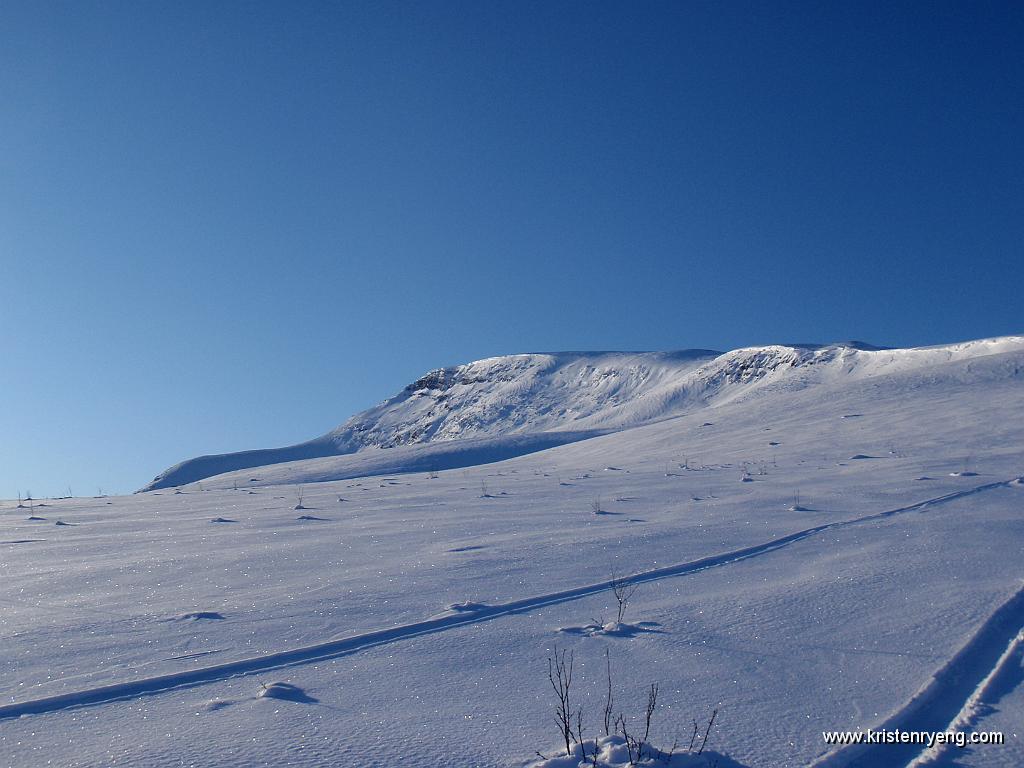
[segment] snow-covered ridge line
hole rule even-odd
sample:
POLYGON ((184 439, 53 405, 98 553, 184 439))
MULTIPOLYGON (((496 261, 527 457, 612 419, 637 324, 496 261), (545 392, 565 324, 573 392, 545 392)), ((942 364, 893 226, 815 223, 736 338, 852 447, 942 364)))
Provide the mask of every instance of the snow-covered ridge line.
POLYGON ((141 491, 184 485, 219 474, 285 462, 347 455, 381 448, 525 434, 594 430, 617 431, 779 389, 798 389, 866 377, 924 369, 966 359, 1006 352, 1024 353, 1024 337, 1013 336, 941 346, 904 349, 883 349, 860 343, 793 346, 777 345, 743 348, 724 353, 707 350, 671 352, 616 352, 529 354, 495 357, 429 372, 386 401, 355 416, 331 432, 305 443, 281 448, 196 457, 165 470, 141 491))
MULTIPOLYGON (((161 693, 176 689, 200 686, 235 677, 340 657, 373 647, 575 600, 607 591, 612 587, 611 579, 499 604, 472 604, 469 609, 403 625, 268 654, 185 671, 137 679, 130 682, 104 685, 78 691, 33 699, 0 706, 0 720, 88 706, 161 693)), ((773 552, 823 532, 883 519, 908 512, 916 511, 1010 485, 1019 478, 987 483, 889 510, 811 527, 755 545, 690 561, 638 572, 617 581, 637 584, 692 574, 738 562, 773 552)))

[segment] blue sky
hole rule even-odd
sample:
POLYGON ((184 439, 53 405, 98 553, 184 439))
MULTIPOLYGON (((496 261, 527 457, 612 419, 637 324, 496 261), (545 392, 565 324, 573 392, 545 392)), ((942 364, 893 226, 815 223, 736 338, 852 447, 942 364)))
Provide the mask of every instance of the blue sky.
POLYGON ((0 353, 4 368, 0 412, 0 496, 132 491, 171 463, 198 454, 288 444, 320 434, 434 367, 505 353, 573 349, 731 348, 758 343, 858 339, 886 345, 918 345, 1022 332, 1020 280, 1024 259, 1024 6, 1016 3, 567 3, 563 2, 277 3, 33 2, 0 5, 0 353))

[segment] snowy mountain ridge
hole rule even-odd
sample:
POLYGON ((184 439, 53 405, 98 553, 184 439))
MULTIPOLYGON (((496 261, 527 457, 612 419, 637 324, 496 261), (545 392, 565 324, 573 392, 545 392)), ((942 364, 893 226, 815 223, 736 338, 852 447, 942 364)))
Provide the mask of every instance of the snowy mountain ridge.
POLYGON ((353 417, 323 436, 294 446, 199 457, 181 462, 160 474, 141 491, 182 485, 222 473, 293 461, 354 454, 376 449, 518 436, 517 450, 527 453, 533 443, 526 436, 545 435, 535 450, 597 434, 644 425, 701 409, 781 390, 791 390, 887 374, 926 370, 943 364, 1003 353, 1024 353, 1024 336, 1009 336, 931 347, 887 349, 856 342, 821 345, 771 345, 738 349, 724 353, 707 350, 668 352, 574 352, 499 356, 428 372, 393 397, 353 417))

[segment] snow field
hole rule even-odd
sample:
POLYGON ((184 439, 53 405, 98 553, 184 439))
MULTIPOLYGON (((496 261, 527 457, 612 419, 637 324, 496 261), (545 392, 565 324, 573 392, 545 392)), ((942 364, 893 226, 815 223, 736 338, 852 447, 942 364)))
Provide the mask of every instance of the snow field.
MULTIPOLYGON (((1024 578, 1024 489, 1024 430, 1019 421, 1024 391, 1012 370, 1021 355, 1007 353, 775 392, 496 463, 429 474, 419 471, 303 485, 301 512, 296 484, 234 486, 229 476, 126 498, 46 500, 33 521, 10 501, 0 506, 0 639, 0 708, 68 696, 50 711, 0 718, 0 765, 371 765, 524 766, 558 750, 545 662, 556 646, 574 651, 589 738, 597 737, 604 678, 604 648, 611 649, 616 696, 626 716, 638 715, 649 683, 662 685, 654 743, 664 746, 719 708, 709 745, 723 766, 801 766, 825 756, 821 731, 876 726, 902 711, 1016 591, 1024 578), (576 590, 638 571, 661 577, 640 583, 624 621, 638 632, 558 632, 615 616, 609 590, 576 590), (261 664, 261 658, 371 634, 382 636, 327 658, 301 657, 286 665, 261 664), (130 698, 77 706, 75 698, 109 685, 143 685, 130 698), (145 680, 170 675, 170 690, 146 689, 145 680), (247 674, 201 672, 237 662, 247 674), (406 628, 437 621, 422 633, 406 628)), ((943 756, 970 765, 1018 765, 1024 760, 1013 717, 1021 708, 1019 656, 1012 655, 972 714, 975 729, 1004 729, 1010 744, 943 756)), ((306 481, 308 465, 275 466, 278 480, 306 481)))

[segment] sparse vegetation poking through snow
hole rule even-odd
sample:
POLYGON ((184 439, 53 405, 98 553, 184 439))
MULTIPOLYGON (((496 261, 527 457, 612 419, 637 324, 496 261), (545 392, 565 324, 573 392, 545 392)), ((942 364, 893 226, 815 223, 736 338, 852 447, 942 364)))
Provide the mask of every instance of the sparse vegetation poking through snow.
POLYGON ((962 467, 960 471, 952 472, 951 471, 950 476, 957 477, 975 477, 978 473, 972 470, 972 456, 968 455, 964 459, 962 463, 962 467))
POLYGON ((659 631, 653 628, 659 625, 655 622, 640 622, 634 625, 625 623, 625 617, 630 601, 640 585, 631 582, 628 578, 619 577, 613 569, 609 582, 610 588, 616 601, 616 616, 614 621, 606 622, 603 615, 599 618, 591 618, 592 623, 584 626, 574 626, 558 628, 560 632, 591 637, 596 636, 613 636, 630 637, 638 634, 659 631))
POLYGON ((789 511, 798 512, 802 512, 811 511, 806 507, 801 504, 801 496, 798 489, 794 494, 793 499, 793 504, 789 507, 789 511))
MULTIPOLYGON (((648 748, 649 756, 653 758, 655 751, 661 754, 661 750, 655 750, 648 746, 652 719, 657 707, 657 700, 659 689, 658 683, 652 683, 648 693, 647 702, 644 715, 644 732, 642 736, 635 735, 630 733, 627 725, 627 721, 624 715, 620 713, 616 719, 617 732, 621 734, 626 748, 630 766, 634 766, 644 759, 645 746, 648 748)), ((674 752, 677 745, 673 743, 672 752, 674 752)))
POLYGON ((617 612, 616 625, 622 625, 629 602, 637 590, 639 586, 619 577, 613 573, 611 581, 611 588, 617 603, 617 612))
POLYGON ((601 496, 597 496, 592 502, 591 505, 592 513, 596 515, 606 514, 602 508, 601 496))
POLYGON ((558 700, 555 710, 555 719, 563 739, 567 757, 572 755, 572 742, 582 743, 582 736, 579 732, 582 728, 582 708, 573 711, 571 704, 571 688, 574 665, 574 652, 565 650, 559 651, 556 645, 552 656, 548 658, 548 678, 558 700), (577 726, 577 732, 573 731, 574 721, 577 726))
POLYGON ((610 736, 613 722, 613 711, 614 702, 610 658, 610 652, 608 648, 605 649, 606 669, 606 679, 607 683, 606 698, 603 715, 604 736, 610 736))
POLYGON ((638 756, 636 748, 636 741, 628 732, 626 721, 624 716, 620 713, 617 718, 616 723, 616 727, 617 733, 621 733, 627 752, 630 766, 635 766, 638 756))
POLYGON ((489 487, 486 480, 482 479, 480 485, 481 489, 480 498, 486 499, 493 498, 489 491, 489 487))
POLYGON ((702 734, 696 718, 692 721, 693 730, 685 752, 679 752, 680 745, 678 736, 667 750, 654 746, 651 742, 652 728, 659 701, 660 685, 653 682, 648 689, 641 721, 634 730, 628 718, 622 713, 614 714, 614 701, 609 650, 605 649, 607 690, 602 715, 604 735, 593 739, 584 738, 582 707, 573 708, 570 696, 574 658, 571 651, 559 651, 556 646, 553 656, 548 658, 548 678, 558 698, 555 716, 566 752, 566 757, 547 758, 538 751, 541 762, 535 763, 530 768, 579 768, 584 765, 600 768, 635 768, 639 766, 705 766, 717 764, 717 758, 711 763, 703 756, 718 710, 714 709, 702 734))
POLYGON ((702 463, 690 456, 684 456, 682 462, 679 463, 679 468, 689 471, 704 471, 710 468, 702 463))
POLYGON ((696 754, 702 754, 706 746, 709 735, 715 719, 717 715, 718 710, 717 708, 713 710, 704 734, 701 745, 696 754))
POLYGON ((658 683, 652 683, 648 693, 648 699, 645 714, 645 727, 643 740, 641 746, 646 743, 649 738, 651 722, 653 715, 657 705, 657 700, 659 689, 658 683))
POLYGON ((626 637, 648 632, 656 632, 657 623, 647 622, 641 622, 635 625, 625 623, 624 621, 628 606, 639 585, 617 576, 613 571, 610 581, 610 587, 616 601, 616 619, 611 622, 606 622, 603 615, 599 618, 592 618, 590 625, 559 628, 559 632, 592 637, 597 636, 619 636, 626 637))
POLYGON ((294 508, 294 510, 304 510, 307 508, 303 506, 303 488, 300 484, 297 489, 297 503, 294 508))

